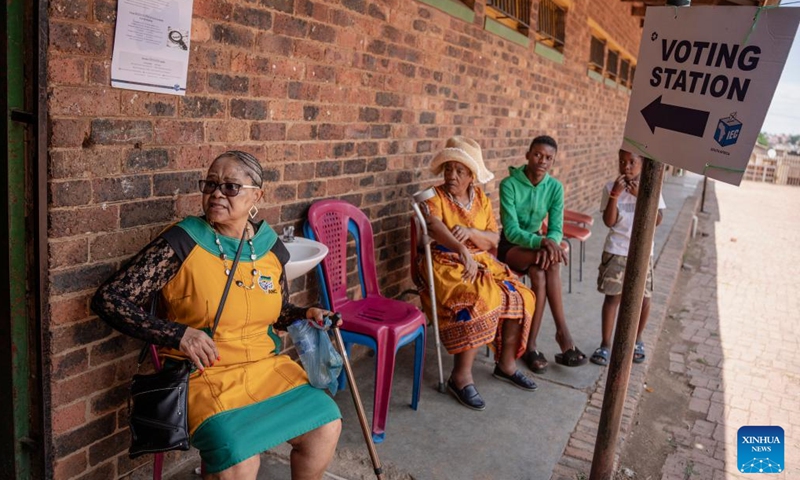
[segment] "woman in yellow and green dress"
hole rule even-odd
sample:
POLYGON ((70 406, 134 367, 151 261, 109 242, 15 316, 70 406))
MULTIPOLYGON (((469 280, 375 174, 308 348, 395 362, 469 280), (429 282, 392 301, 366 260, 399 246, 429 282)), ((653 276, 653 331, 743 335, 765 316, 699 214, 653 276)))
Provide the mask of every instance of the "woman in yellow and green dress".
POLYGON ((161 234, 97 291, 91 306, 101 318, 125 334, 158 345, 163 359, 189 359, 196 367, 189 380, 189 427, 192 445, 199 449, 209 479, 255 479, 260 463, 258 454, 283 442, 291 444, 292 479, 320 479, 335 450, 341 427, 339 409, 327 394, 310 386, 303 368, 285 355, 280 355, 280 337, 275 333, 300 318, 321 322, 326 311, 316 308, 300 308, 289 303, 284 267, 290 255, 269 224, 250 221, 257 211, 255 206, 262 197, 263 171, 257 159, 245 152, 229 151, 216 158, 201 182, 203 217, 187 217, 161 234), (214 338, 209 336, 230 268, 245 228, 246 242, 214 338), (155 317, 148 312, 151 299, 158 295, 161 315, 155 317))
MULTIPOLYGON (((480 146, 473 139, 457 136, 447 140, 446 148, 433 159, 431 169, 434 174, 443 173, 444 184, 435 187, 436 195, 426 202, 428 230, 435 243, 432 249, 435 293, 441 340, 448 352, 454 355, 454 367, 448 382, 448 389, 461 404, 475 410, 483 410, 486 404, 475 387, 472 372, 472 365, 480 347, 489 344, 494 345, 496 362, 493 376, 527 391, 536 390, 536 384, 516 368, 516 360, 524 353, 535 303, 534 293, 520 283, 507 266, 497 261, 489 252, 497 247, 499 237, 497 225, 490 201, 474 182, 486 183, 494 177, 484 166, 480 146)), ((423 307, 430 314, 431 302, 427 288, 421 287, 423 307)), ((421 286, 427 285, 427 269, 419 268, 420 276, 416 283, 421 286)))

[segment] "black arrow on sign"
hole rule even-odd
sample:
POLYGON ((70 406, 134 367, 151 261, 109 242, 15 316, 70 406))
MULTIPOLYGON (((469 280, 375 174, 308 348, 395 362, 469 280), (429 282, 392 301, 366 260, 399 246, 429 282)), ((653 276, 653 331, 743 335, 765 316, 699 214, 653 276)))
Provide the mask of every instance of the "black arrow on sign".
POLYGON ((669 105, 661 102, 662 96, 660 96, 644 108, 641 112, 652 133, 655 133, 656 126, 665 129, 698 137, 702 137, 706 127, 707 121, 709 116, 709 112, 673 105, 669 105))

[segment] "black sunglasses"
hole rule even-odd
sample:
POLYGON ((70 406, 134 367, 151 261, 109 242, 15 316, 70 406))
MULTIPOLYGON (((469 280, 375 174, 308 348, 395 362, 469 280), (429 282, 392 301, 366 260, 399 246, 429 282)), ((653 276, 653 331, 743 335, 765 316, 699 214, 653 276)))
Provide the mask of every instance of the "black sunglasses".
POLYGON ((218 183, 214 181, 206 180, 199 180, 199 189, 203 194, 212 195, 218 188, 225 197, 232 197, 236 196, 240 193, 240 189, 243 188, 257 189, 260 187, 249 185, 245 185, 229 182, 218 183))

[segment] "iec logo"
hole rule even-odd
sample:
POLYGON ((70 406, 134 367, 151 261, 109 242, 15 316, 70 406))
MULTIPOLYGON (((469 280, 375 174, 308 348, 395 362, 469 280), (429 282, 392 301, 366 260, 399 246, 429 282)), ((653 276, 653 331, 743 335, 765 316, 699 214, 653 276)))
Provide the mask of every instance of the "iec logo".
POLYGON ((737 434, 738 450, 737 454, 738 470, 742 473, 781 473, 784 469, 784 430, 778 426, 744 426, 739 429, 737 434))
POLYGON ((716 131, 715 130, 714 138, 721 147, 724 147, 735 144, 737 141, 743 124, 735 117, 736 113, 731 113, 728 117, 720 118, 716 131))

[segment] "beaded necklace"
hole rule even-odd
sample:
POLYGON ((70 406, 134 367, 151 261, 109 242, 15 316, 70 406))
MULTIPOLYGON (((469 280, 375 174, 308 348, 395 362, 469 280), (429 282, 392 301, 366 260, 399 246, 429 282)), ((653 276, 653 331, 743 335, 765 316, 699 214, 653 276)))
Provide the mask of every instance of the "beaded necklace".
MULTIPOLYGON (((260 272, 256 267, 256 258, 255 249, 252 240, 252 235, 247 240, 250 251, 250 257, 253 267, 251 271, 252 278, 250 286, 245 286, 241 280, 235 281, 236 285, 247 290, 251 290, 255 288, 260 277, 260 272)), ((215 242, 219 250, 221 260, 222 260, 226 276, 231 275, 231 271, 226 263, 228 258, 224 250, 216 229, 214 229, 212 224, 212 229, 215 235, 215 242)))

